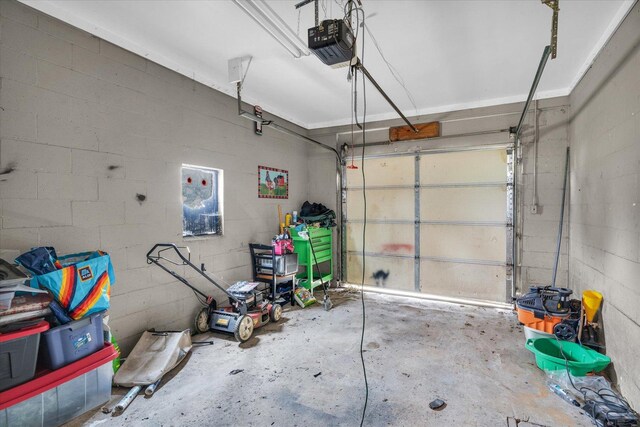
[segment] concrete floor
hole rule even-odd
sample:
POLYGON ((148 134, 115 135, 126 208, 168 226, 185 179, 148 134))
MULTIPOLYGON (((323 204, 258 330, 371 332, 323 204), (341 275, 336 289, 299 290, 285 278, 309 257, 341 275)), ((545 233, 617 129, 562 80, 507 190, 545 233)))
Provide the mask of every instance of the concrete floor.
MULTIPOLYGON (((548 391, 544 383, 545 375, 535 366, 533 355, 523 348, 524 335, 513 313, 504 310, 447 304, 365 293, 367 316, 364 354, 369 382, 369 401, 365 426, 507 426, 509 416, 523 421, 519 425, 566 426, 591 426, 588 417, 548 391), (436 398, 444 399, 448 405, 439 412, 429 410, 428 403, 436 398)), ((250 341, 242 345, 223 335, 210 334, 194 337, 194 341, 213 338, 215 345, 195 347, 190 357, 173 372, 152 398, 138 397, 122 415, 114 417, 96 411, 74 421, 72 425, 172 426, 185 425, 264 426, 359 426, 365 393, 359 352, 361 309, 359 293, 333 291, 334 308, 326 313, 319 304, 306 309, 288 308, 281 321, 258 330, 250 341), (244 370, 234 376, 229 372, 239 369, 244 370)), ((114 388, 114 394, 125 392, 114 388)))

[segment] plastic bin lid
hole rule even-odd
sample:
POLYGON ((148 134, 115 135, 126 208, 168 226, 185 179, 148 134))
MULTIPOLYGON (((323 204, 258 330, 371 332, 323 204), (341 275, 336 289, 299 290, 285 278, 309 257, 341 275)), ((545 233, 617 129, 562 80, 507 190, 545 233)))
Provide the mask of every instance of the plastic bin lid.
POLYGON ((96 317, 102 317, 106 311, 100 311, 86 316, 79 319, 73 320, 71 322, 64 324, 51 328, 47 335, 54 334, 59 331, 74 330, 79 327, 83 327, 93 323, 96 317))
POLYGON ((98 368, 103 365, 112 361, 118 356, 118 352, 112 344, 105 342, 105 346, 97 352, 57 370, 40 373, 32 380, 2 392, 0 392, 0 411, 12 406, 76 378, 98 368))
POLYGON ((22 329, 4 334, 0 333, 0 343, 14 340, 28 336, 40 333, 47 331, 50 327, 49 323, 44 320, 33 326, 26 327, 22 329))

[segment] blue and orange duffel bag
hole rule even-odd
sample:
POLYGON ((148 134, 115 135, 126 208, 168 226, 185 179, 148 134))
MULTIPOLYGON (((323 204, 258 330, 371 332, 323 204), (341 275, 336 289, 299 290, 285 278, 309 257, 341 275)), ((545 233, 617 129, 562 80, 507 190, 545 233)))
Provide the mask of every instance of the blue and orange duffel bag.
POLYGON ((32 272, 31 287, 48 290, 70 319, 76 320, 97 312, 105 311, 109 308, 111 287, 115 282, 115 276, 110 257, 107 253, 100 251, 85 252, 56 257, 52 248, 47 248, 52 255, 50 259, 55 268, 44 274, 37 274, 43 270, 31 269, 29 254, 35 251, 42 252, 41 248, 36 248, 16 258, 16 262, 32 272))

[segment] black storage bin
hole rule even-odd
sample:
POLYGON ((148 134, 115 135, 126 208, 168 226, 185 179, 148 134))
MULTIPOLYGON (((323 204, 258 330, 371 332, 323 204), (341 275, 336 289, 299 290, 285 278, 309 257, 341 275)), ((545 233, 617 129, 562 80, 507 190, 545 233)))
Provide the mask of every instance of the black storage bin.
POLYGON ((42 334, 42 344, 40 352, 42 364, 47 368, 54 370, 60 368, 85 357, 103 348, 104 345, 102 311, 78 320, 53 328, 42 334))
POLYGON ((4 334, 0 334, 0 391, 8 389, 28 381, 34 378, 41 333, 49 329, 49 325, 45 320, 34 326, 4 334))

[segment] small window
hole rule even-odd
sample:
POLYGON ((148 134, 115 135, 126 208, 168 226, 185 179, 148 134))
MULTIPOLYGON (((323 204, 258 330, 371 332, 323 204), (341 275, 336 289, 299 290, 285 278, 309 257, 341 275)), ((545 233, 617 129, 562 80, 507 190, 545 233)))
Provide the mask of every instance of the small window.
POLYGON ((183 236, 196 236, 222 234, 222 212, 223 174, 222 170, 183 164, 181 173, 182 183, 183 225, 183 236))

